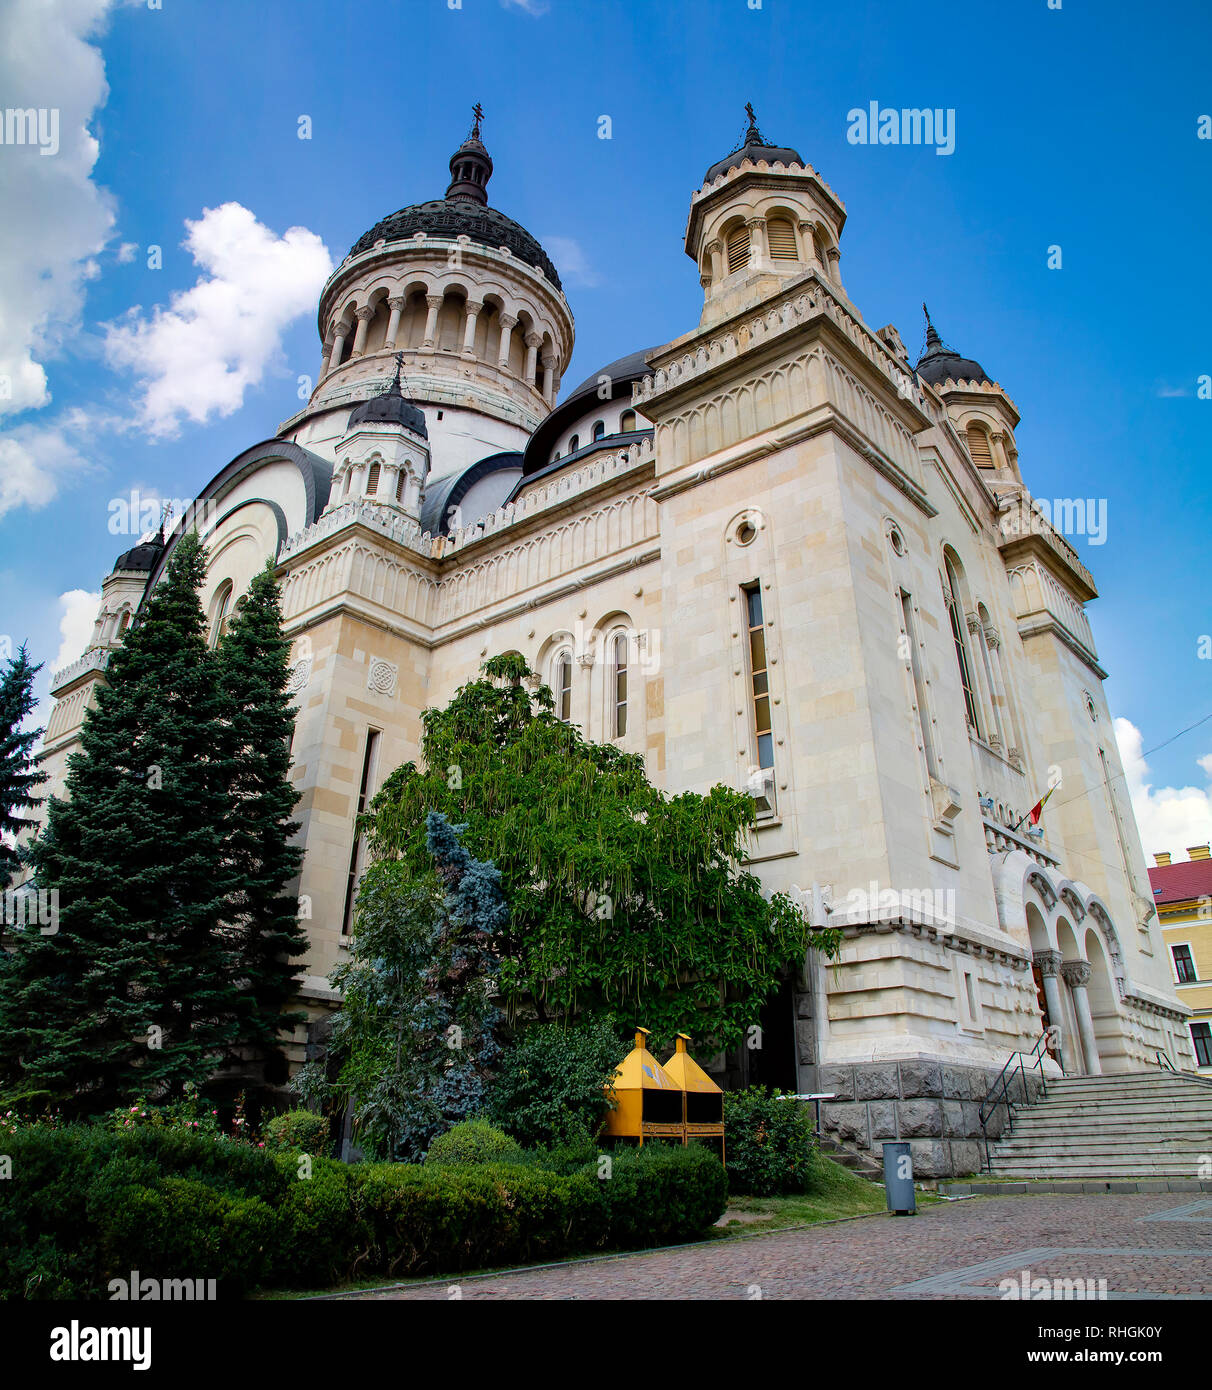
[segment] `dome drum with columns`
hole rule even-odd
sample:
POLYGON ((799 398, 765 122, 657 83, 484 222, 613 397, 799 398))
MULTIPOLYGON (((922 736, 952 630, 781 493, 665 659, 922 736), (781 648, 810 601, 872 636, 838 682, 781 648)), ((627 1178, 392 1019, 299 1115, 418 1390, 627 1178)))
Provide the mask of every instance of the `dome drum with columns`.
MULTIPOLYGON (((1113 794, 1123 777, 1087 605, 1098 592, 1076 549, 1045 522, 1015 531, 1008 513, 1031 508, 1015 442, 1018 408, 978 362, 948 348, 927 315, 925 351, 914 368, 895 325, 871 329, 840 283, 843 204, 795 149, 766 140, 751 109, 744 138, 693 193, 684 243, 704 290, 701 320, 668 344, 624 354, 557 399, 573 346, 574 321, 554 271, 535 239, 486 205, 492 165, 477 121, 452 158, 446 199, 405 207, 361 237, 320 298, 323 373, 305 409, 219 471, 203 495, 210 640, 267 556, 276 560, 298 712, 292 754, 304 859, 298 890, 311 907, 299 998, 315 1021, 338 1003, 327 977, 349 949, 355 887, 366 860, 357 825, 360 794, 421 753, 423 711, 447 702, 492 653, 520 651, 553 692, 556 712, 594 740, 642 757, 652 782, 672 794, 732 785, 756 798, 748 866, 769 890, 793 894, 813 922, 842 930, 842 956, 827 967, 810 955, 756 1020, 778 1045, 722 1058, 724 1080, 838 1094, 822 1123, 860 1147, 909 1132, 918 1176, 971 1172, 980 1162, 974 1104, 1014 1050, 1030 1053, 1045 1026, 1061 1030, 1047 1069, 1088 1074, 1194 1063, 1186 1009, 1176 999, 1131 810, 1113 794), (1066 792, 1026 823, 1058 766, 1066 792)), ((55 793, 106 663, 183 529, 121 556, 89 651, 54 679, 46 763, 55 793)), ((290 1044, 298 1062, 312 1039, 301 1027, 290 1044)))

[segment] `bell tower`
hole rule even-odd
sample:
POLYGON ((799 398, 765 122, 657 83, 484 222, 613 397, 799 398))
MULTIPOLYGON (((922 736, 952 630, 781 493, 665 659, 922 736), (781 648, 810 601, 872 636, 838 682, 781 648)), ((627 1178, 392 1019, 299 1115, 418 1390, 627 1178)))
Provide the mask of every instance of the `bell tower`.
POLYGON ((748 125, 740 145, 706 171, 701 188, 693 195, 685 238, 685 251, 698 265, 705 298, 700 326, 707 327, 758 304, 814 268, 836 289, 841 291, 838 244, 846 216, 843 204, 814 169, 792 148, 771 145, 759 130, 751 103, 746 105, 748 125))

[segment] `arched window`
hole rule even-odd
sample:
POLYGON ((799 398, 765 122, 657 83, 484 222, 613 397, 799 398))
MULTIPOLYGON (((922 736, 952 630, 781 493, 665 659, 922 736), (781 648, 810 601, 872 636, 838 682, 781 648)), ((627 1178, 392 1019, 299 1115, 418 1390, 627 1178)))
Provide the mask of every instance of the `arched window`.
POLYGON ((574 434, 569 441, 569 453, 575 453, 579 448, 579 436, 574 434))
POLYGON ((635 411, 629 409, 622 412, 619 429, 621 433, 634 432, 637 427, 637 417, 635 411))
POLYGON ((983 428, 976 424, 969 424, 967 431, 967 440, 969 451, 975 464, 979 467, 992 468, 994 464, 991 452, 989 436, 983 428))
POLYGON ((780 215, 769 218, 767 222, 767 234, 771 260, 799 260, 794 226, 789 218, 780 215))
POLYGON ((812 232, 812 239, 814 254, 823 271, 829 272, 829 262, 827 252, 827 246, 824 238, 818 229, 814 228, 812 232))
POLYGON ((395 499, 397 503, 402 503, 407 479, 407 473, 402 467, 398 472, 395 494, 395 499))
POLYGON ((118 635, 123 637, 130 625, 132 616, 130 609, 125 609, 122 613, 118 627, 118 635))
POLYGON ((228 616, 230 612, 233 589, 232 581, 228 580, 221 585, 212 602, 211 609, 211 622, 209 638, 209 644, 212 648, 216 646, 226 630, 228 616))
POLYGON ((366 489, 366 495, 371 496, 376 495, 380 478, 381 464, 377 461, 371 464, 368 474, 366 489))
POLYGON ((623 738, 627 731, 628 699, 628 672, 627 633, 621 632, 614 636, 611 648, 611 688, 612 710, 611 729, 613 738, 623 738))
POLYGON ((345 476, 344 487, 342 497, 348 497, 350 493, 352 484, 353 472, 352 467, 347 467, 345 476))
POLYGON ((591 440, 596 441, 604 437, 605 433, 605 425, 603 420, 594 421, 592 428, 591 440))
POLYGON ((945 572, 944 597, 953 637, 964 696, 967 721, 971 729, 977 734, 981 734, 975 683, 967 646, 965 618, 962 605, 962 591, 959 581, 959 571, 951 553, 947 552, 944 557, 945 572))
POLYGON ((742 223, 734 227, 728 234, 726 240, 726 247, 729 275, 747 266, 750 258, 751 240, 747 226, 742 223))
POLYGON ((557 657, 553 669, 553 691, 556 716, 564 722, 569 722, 571 717, 572 665, 571 653, 562 650, 557 657))

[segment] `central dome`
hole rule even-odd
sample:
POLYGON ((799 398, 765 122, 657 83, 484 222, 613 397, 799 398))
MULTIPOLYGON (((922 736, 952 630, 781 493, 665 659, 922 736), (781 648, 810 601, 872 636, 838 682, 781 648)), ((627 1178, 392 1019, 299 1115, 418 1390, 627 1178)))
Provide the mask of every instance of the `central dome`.
POLYGON ((453 239, 465 234, 476 244, 490 249, 507 248, 513 256, 541 272, 557 289, 562 291, 561 281, 554 265, 538 241, 518 223, 503 213, 464 196, 433 200, 405 207, 380 220, 353 245, 350 254, 355 255, 370 250, 380 241, 390 243, 404 241, 419 232, 453 239))

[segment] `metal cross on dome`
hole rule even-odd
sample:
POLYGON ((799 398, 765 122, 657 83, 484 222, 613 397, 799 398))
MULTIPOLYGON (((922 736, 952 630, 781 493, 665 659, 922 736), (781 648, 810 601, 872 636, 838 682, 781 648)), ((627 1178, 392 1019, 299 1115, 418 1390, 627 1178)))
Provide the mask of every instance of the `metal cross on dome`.
POLYGON ((480 124, 484 117, 482 105, 478 102, 473 105, 473 111, 474 121, 472 134, 474 138, 479 138, 481 133, 480 128, 480 124))

